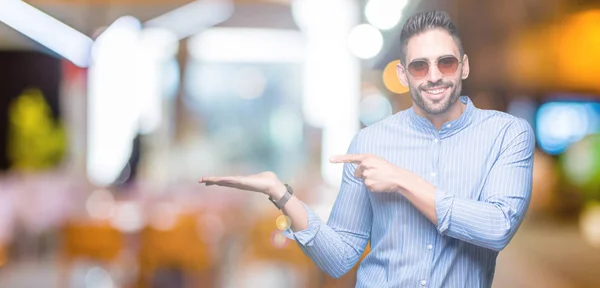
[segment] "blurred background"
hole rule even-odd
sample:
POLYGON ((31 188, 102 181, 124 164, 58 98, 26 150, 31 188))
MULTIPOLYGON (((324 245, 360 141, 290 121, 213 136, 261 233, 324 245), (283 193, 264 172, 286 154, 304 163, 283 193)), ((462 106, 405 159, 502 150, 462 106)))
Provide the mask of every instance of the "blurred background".
POLYGON ((536 131, 533 198, 527 217, 514 239, 498 258, 494 287, 600 287, 600 55, 600 3, 596 0, 200 0, 1 0, 0 7, 0 287, 355 287, 356 268, 340 279, 332 279, 318 270, 296 245, 280 234, 286 223, 276 222, 279 213, 263 195, 197 184, 197 178, 207 175, 250 174, 270 170, 295 187, 297 194, 326 220, 339 188, 342 166, 328 164, 327 157, 345 152, 352 137, 358 130, 412 105, 409 94, 396 78, 400 28, 410 13, 439 8, 449 12, 458 26, 472 68, 463 88, 479 108, 501 110, 528 120, 536 131))

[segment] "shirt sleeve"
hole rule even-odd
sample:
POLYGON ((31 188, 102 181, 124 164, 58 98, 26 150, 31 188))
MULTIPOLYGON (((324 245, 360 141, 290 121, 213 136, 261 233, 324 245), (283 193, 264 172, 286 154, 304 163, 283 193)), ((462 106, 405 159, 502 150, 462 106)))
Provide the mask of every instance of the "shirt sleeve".
MULTIPOLYGON (((311 258, 318 267, 332 277, 337 278, 349 272, 359 260, 370 238, 372 222, 372 210, 368 192, 362 181, 354 177, 354 172, 357 166, 351 163, 345 163, 340 191, 335 202, 327 225, 308 207, 304 205, 308 215, 308 228, 304 230, 293 232, 290 228, 283 232, 285 236, 296 241, 307 256, 311 258)), ((350 154, 359 153, 357 146, 358 134, 353 140, 348 150, 350 154)))
POLYGON ((533 154, 535 146, 535 136, 532 128, 524 119, 517 119, 507 130, 505 137, 509 141, 503 147, 498 158, 489 173, 481 195, 480 200, 459 198, 450 192, 438 189, 435 194, 435 205, 438 224, 437 228, 439 233, 483 247, 497 251, 504 249, 516 232, 522 221, 528 208, 531 196, 532 182, 533 154))

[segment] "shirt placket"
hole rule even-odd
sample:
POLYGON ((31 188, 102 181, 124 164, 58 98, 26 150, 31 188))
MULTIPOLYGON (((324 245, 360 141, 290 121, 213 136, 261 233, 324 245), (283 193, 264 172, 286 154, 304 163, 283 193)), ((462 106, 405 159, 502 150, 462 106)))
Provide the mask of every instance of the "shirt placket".
MULTIPOLYGON (((427 243, 424 243, 424 251, 427 260, 424 273, 419 281, 419 287, 431 287, 430 278, 431 273, 434 260, 435 245, 439 242, 437 240, 438 235, 434 228, 427 239, 427 243)), ((432 142, 429 177, 428 181, 437 187, 439 177, 440 153, 442 142, 442 138, 439 133, 435 133, 432 142)))

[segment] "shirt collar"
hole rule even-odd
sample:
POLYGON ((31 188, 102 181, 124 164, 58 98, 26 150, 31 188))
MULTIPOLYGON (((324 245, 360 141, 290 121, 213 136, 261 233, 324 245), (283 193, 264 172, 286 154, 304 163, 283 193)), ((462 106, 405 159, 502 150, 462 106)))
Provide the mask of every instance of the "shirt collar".
POLYGON ((433 133, 438 136, 442 138, 451 136, 465 128, 470 124, 473 116, 473 113, 476 108, 468 96, 460 96, 459 101, 466 104, 466 108, 461 115, 457 119, 444 123, 439 131, 435 128, 431 122, 426 118, 417 114, 414 110, 414 106, 409 109, 409 114, 411 122, 417 129, 427 133, 433 133))

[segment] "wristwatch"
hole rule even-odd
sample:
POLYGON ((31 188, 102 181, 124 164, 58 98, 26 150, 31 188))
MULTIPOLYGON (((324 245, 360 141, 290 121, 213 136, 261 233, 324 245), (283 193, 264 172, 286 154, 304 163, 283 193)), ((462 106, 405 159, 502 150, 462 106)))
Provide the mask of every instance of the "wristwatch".
POLYGON ((289 200, 293 194, 293 190, 288 184, 284 184, 286 188, 286 192, 284 194, 280 199, 276 201, 271 197, 269 197, 269 200, 280 210, 282 210, 285 205, 289 200))

